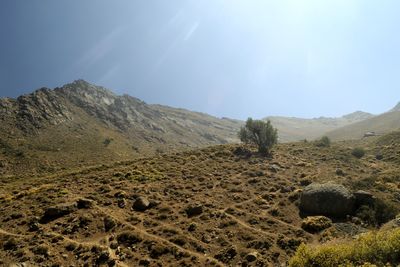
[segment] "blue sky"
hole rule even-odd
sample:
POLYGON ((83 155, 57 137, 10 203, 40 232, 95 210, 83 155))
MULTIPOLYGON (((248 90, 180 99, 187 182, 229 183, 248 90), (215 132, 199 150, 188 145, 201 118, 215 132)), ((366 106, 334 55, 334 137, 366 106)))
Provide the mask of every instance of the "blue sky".
POLYGON ((285 0, 268 1, 264 0, 120 0, 116 1, 102 0, 2 0, 0 4, 0 96, 15 97, 41 87, 53 88, 80 78, 111 89, 119 94, 127 93, 150 103, 157 103, 209 113, 213 115, 244 119, 250 116, 256 118, 272 115, 307 117, 338 116, 357 110, 379 113, 386 111, 400 101, 400 1, 350 0, 315 1, 285 0))

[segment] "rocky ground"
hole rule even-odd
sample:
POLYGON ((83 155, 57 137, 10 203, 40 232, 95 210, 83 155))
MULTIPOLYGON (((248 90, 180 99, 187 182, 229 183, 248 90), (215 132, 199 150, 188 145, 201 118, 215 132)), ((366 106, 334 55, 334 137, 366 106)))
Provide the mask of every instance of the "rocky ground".
MULTIPOLYGON (((373 220, 357 211, 340 219, 324 217, 307 217, 299 210, 301 193, 310 183, 333 181, 346 187, 349 191, 366 190, 376 198, 385 201, 388 214, 399 208, 398 166, 395 162, 376 156, 376 148, 368 143, 357 144, 366 146, 367 153, 361 160, 351 155, 353 143, 340 143, 327 147, 318 147, 310 142, 279 144, 274 150, 272 158, 261 157, 255 153, 237 145, 222 145, 194 151, 167 154, 104 166, 95 166, 73 171, 63 171, 51 175, 19 179, 2 177, 0 183, 0 265, 23 263, 41 266, 284 266, 301 242, 316 243, 352 236, 376 227, 373 220)), ((367 214, 374 217, 372 208, 367 214)))

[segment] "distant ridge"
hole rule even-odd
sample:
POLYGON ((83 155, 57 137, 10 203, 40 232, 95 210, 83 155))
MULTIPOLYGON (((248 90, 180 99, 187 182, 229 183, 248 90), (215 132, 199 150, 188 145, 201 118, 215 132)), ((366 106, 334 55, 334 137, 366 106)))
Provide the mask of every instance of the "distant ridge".
POLYGON ((357 111, 338 118, 318 117, 320 118, 307 119, 292 117, 272 116, 264 118, 264 120, 270 120, 274 126, 278 129, 279 135, 280 142, 301 141, 299 140, 309 139, 311 140, 320 137, 326 133, 335 129, 373 117, 373 115, 369 113, 360 111, 357 111))
POLYGON ((326 135, 330 137, 334 140, 340 140, 359 139, 363 137, 365 133, 369 132, 373 132, 380 135, 396 131, 400 129, 400 102, 395 107, 390 110, 389 111, 379 115, 339 128, 326 133, 326 135))

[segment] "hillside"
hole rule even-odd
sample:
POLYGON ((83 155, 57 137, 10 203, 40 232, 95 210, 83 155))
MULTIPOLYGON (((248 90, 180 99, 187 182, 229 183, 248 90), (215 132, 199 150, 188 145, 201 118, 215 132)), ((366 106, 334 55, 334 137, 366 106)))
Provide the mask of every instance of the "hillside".
POLYGON ((324 117, 309 119, 298 118, 292 117, 272 116, 264 118, 264 120, 270 120, 274 126, 278 129, 279 133, 279 137, 281 142, 288 142, 304 140, 305 139, 312 140, 322 136, 327 132, 331 131, 338 128, 365 120, 373 117, 372 114, 360 111, 355 112, 338 118, 326 118, 324 117))
MULTIPOLYGON (((43 266, 84 266, 84 264, 106 266, 283 266, 302 242, 317 244, 338 238, 350 238, 355 235, 375 228, 369 222, 375 211, 362 210, 353 217, 336 220, 325 230, 311 233, 302 228, 303 218, 299 211, 299 196, 306 186, 313 182, 335 181, 353 190, 367 190, 377 198, 391 204, 393 211, 399 211, 398 163, 389 158, 389 151, 377 160, 376 153, 382 144, 390 145, 395 135, 384 139, 373 138, 368 140, 334 143, 329 147, 317 147, 313 142, 302 142, 277 145, 273 151, 273 158, 261 157, 247 148, 236 145, 221 145, 186 152, 170 153, 118 163, 55 172, 51 175, 12 178, 4 177, 0 179, 1 226, 0 231, 0 265, 24 262, 28 264, 43 266), (355 146, 365 147, 366 154, 361 160, 350 154, 355 146)), ((382 204, 379 208, 379 215, 393 214, 386 210, 382 204)), ((393 155, 400 152, 393 146, 388 148, 393 155)))
POLYGON ((206 114, 158 105, 150 105, 136 98, 127 95, 119 96, 104 88, 90 84, 82 80, 74 82, 53 90, 45 88, 40 89, 30 94, 21 96, 16 99, 5 98, 0 100, 0 150, 3 152, 0 159, 5 167, 1 168, 0 173, 13 173, 28 169, 34 172, 52 171, 56 168, 62 168, 75 167, 129 159, 133 157, 218 144, 237 142, 236 134, 241 124, 240 120, 220 119, 206 114))
POLYGON ((359 139, 363 138, 364 134, 368 132, 374 132, 378 135, 385 134, 400 129, 400 111, 395 108, 393 110, 371 118, 358 122, 336 129, 326 133, 327 136, 334 140, 342 140, 359 139))

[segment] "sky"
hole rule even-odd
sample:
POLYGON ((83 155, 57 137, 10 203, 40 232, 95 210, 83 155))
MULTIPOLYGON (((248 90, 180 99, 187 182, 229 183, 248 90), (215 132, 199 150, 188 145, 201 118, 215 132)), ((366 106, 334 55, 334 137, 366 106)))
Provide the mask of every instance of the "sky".
POLYGON ((400 1, 394 0, 235 0, 83 0, 1 0, 0 5, 0 97, 16 97, 42 87, 53 88, 80 79, 108 88, 119 94, 129 94, 150 103, 156 103, 208 113, 220 117, 243 119, 248 117, 259 118, 272 115, 292 116, 309 118, 322 116, 333 117, 361 110, 377 114, 387 111, 400 101, 400 1))

